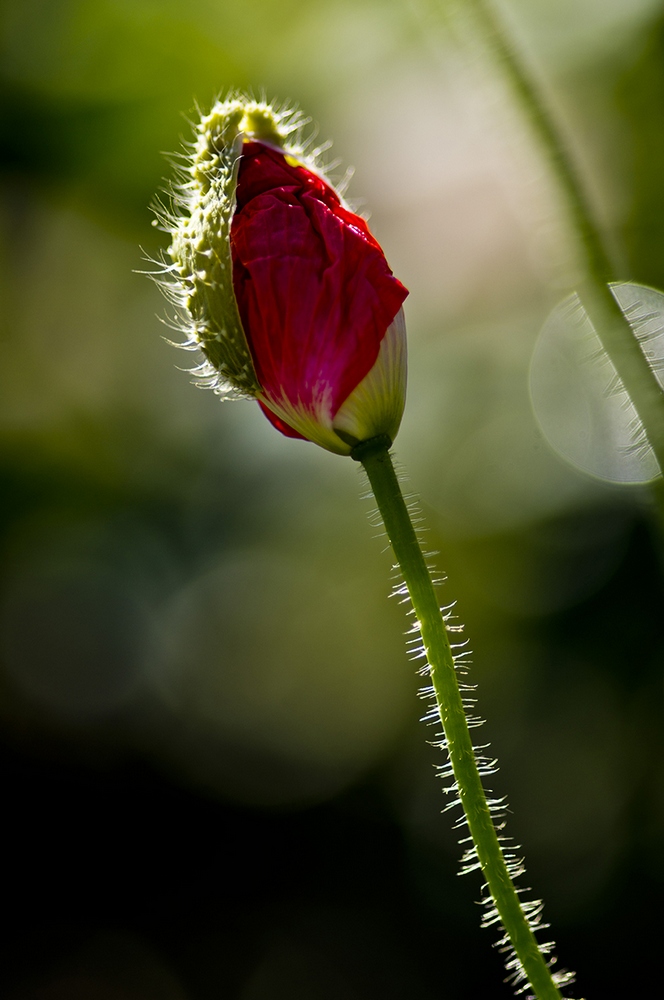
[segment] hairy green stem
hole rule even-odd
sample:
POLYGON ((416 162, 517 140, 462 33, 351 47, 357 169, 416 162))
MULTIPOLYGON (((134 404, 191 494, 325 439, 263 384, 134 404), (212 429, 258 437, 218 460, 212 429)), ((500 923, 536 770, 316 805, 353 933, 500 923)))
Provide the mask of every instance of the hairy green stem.
POLYGON ((475 13, 493 50, 501 65, 540 145, 546 154, 565 202, 570 220, 579 238, 587 278, 578 292, 603 347, 632 401, 661 470, 664 471, 664 395, 651 366, 644 355, 627 320, 615 300, 608 283, 618 278, 617 268, 607 248, 605 238, 598 225, 584 185, 559 128, 533 77, 507 37, 491 0, 467 0, 468 5, 475 13))
POLYGON ((402 572, 420 628, 450 759, 460 799, 486 883, 509 939, 538 1000, 561 1000, 562 996, 554 981, 521 905, 504 857, 481 780, 459 688, 450 641, 433 583, 408 512, 389 453, 390 441, 385 438, 377 438, 355 447, 352 457, 361 462, 366 472, 396 558, 402 572))

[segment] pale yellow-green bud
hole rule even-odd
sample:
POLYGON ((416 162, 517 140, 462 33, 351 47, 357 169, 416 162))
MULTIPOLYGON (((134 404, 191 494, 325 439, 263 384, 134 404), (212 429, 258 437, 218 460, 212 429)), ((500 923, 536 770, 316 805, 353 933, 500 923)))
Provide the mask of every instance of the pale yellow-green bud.
POLYGON ((302 122, 299 113, 242 97, 232 97, 224 101, 218 101, 196 127, 196 140, 183 172, 184 176, 174 198, 176 212, 168 221, 173 240, 168 251, 173 263, 168 293, 180 311, 187 339, 184 346, 200 348, 207 362, 196 371, 222 395, 255 397, 260 391, 246 337, 239 317, 233 286, 230 240, 230 227, 235 205, 238 165, 244 139, 254 139, 269 143, 297 156, 301 151, 298 140, 302 122))

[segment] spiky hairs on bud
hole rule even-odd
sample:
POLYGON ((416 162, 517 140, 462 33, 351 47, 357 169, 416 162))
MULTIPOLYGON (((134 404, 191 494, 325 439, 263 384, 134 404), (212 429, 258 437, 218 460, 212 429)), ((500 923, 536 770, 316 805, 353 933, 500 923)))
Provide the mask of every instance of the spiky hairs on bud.
POLYGON ((225 398, 260 396, 260 390, 251 355, 239 315, 233 288, 230 230, 234 210, 239 161, 244 140, 258 140, 280 148, 287 154, 304 159, 316 170, 319 150, 306 154, 301 132, 307 121, 298 110, 254 100, 242 95, 234 95, 217 102, 195 127, 196 135, 179 167, 180 182, 172 191, 172 211, 157 210, 159 221, 172 238, 168 253, 172 262, 165 267, 166 278, 160 282, 168 298, 178 308, 177 327, 185 333, 184 349, 201 349, 206 361, 193 371, 225 398))

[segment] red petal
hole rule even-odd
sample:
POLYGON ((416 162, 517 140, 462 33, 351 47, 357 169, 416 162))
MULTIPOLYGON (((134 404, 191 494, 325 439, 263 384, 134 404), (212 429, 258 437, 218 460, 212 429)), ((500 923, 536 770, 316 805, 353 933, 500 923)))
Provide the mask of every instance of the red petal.
POLYGON ((284 435, 288 437, 306 440, 302 435, 270 410, 262 401, 258 400, 259 406, 269 421, 284 435))
POLYGON ((362 219, 342 207, 333 189, 305 167, 291 164, 282 153, 254 141, 244 145, 231 236, 234 286, 239 310, 255 364, 257 376, 268 400, 286 398, 317 416, 324 411, 330 418, 373 366, 386 331, 408 293, 393 276, 381 250, 362 219))

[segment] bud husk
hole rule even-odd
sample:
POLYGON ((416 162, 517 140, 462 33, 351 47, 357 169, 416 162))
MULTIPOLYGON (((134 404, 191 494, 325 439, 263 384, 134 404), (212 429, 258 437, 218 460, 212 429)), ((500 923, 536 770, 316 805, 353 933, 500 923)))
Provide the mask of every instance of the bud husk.
POLYGON ((217 102, 196 127, 196 141, 174 198, 176 213, 169 219, 172 241, 168 251, 173 262, 171 295, 182 313, 188 338, 184 347, 199 347, 208 363, 197 370, 221 395, 257 397, 261 390, 239 314, 233 288, 230 229, 235 206, 235 195, 242 144, 245 139, 257 139, 285 149, 290 133, 298 134, 302 124, 299 114, 290 110, 279 110, 269 104, 239 97, 217 102))

